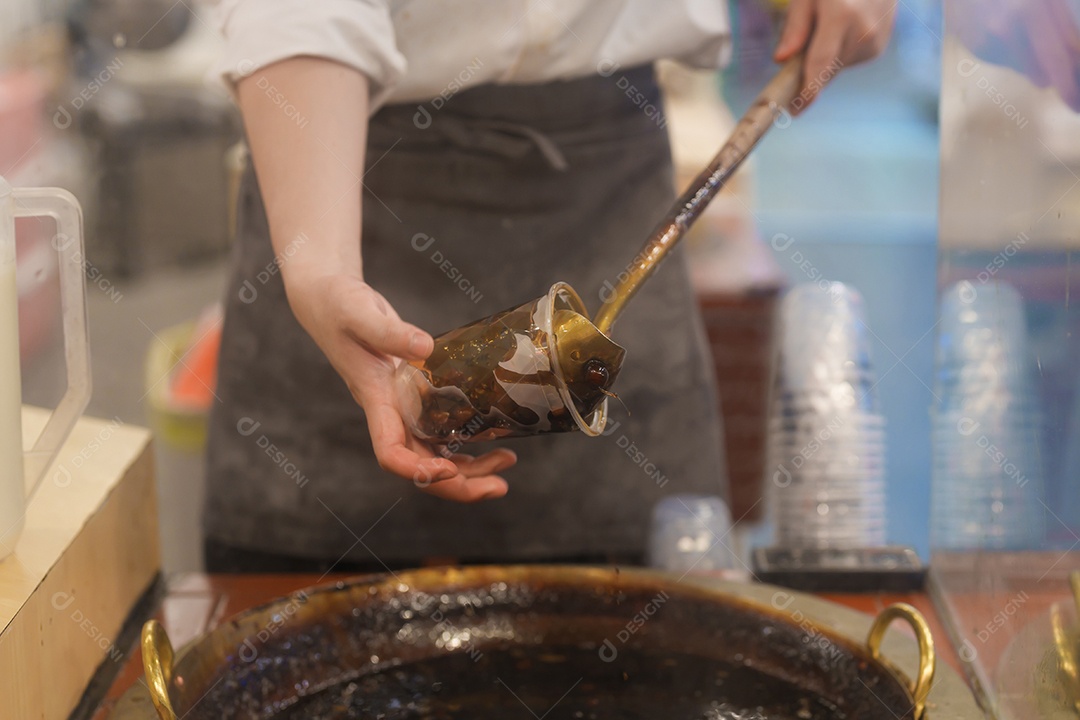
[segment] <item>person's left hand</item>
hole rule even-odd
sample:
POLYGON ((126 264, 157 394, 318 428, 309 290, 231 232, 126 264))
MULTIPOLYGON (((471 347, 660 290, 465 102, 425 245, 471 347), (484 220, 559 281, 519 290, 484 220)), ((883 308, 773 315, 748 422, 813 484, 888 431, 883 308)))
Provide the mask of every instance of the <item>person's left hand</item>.
POLYGON ((820 91, 841 69, 874 58, 882 52, 887 45, 892 30, 897 0, 791 0, 782 34, 774 54, 774 61, 783 62, 802 49, 806 51, 803 86, 790 108, 793 114, 798 114, 812 102, 820 91))

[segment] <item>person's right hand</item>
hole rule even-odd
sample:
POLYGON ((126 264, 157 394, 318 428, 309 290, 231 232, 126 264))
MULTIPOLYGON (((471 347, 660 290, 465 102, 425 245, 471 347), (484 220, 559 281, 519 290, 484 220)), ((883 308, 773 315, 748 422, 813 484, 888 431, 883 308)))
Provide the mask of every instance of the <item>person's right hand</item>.
POLYGON ((791 105, 792 114, 798 115, 812 103, 822 89, 842 69, 877 57, 885 48, 890 38, 897 4, 896 0, 791 0, 787 13, 783 30, 774 55, 775 62, 784 62, 801 50, 806 52, 803 76, 803 86, 791 105))
POLYGON ((421 360, 433 351, 433 339, 418 328, 402 321, 387 301, 363 281, 361 249, 362 208, 360 188, 365 166, 366 134, 370 89, 366 76, 354 68, 320 57, 296 56, 263 67, 247 61, 236 88, 277 257, 289 260, 279 262, 290 306, 296 318, 321 349, 365 411, 376 457, 383 469, 414 482, 420 489, 440 497, 466 503, 505 495, 508 484, 496 474, 517 462, 514 452, 502 449, 474 458, 463 454, 440 458, 431 447, 413 437, 397 410, 394 394, 394 374, 400 359, 421 360), (307 118, 302 125, 275 100, 284 97, 307 118), (290 244, 303 235, 302 252, 289 252, 290 244))
POLYGON ((500 448, 478 457, 460 454, 440 458, 430 446, 414 437, 406 427, 395 402, 394 373, 400 360, 422 360, 434 350, 431 335, 401 319, 385 298, 360 278, 346 274, 298 277, 293 272, 285 279, 290 304, 298 320, 315 341, 345 382, 355 400, 363 407, 377 459, 383 469, 414 482, 418 488, 442 498, 464 503, 504 496, 508 489, 506 481, 497 474, 516 463, 516 456, 512 451, 500 448))

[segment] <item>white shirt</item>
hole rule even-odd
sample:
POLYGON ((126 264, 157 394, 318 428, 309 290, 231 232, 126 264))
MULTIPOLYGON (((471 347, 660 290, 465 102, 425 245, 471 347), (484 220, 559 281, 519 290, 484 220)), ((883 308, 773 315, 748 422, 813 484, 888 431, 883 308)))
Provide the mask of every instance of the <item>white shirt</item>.
POLYGON ((230 85, 266 65, 294 56, 315 56, 335 60, 363 72, 370 80, 372 112, 382 104, 423 101, 483 83, 531 83, 617 72, 618 67, 631 67, 665 57, 696 67, 713 69, 725 63, 730 52, 730 25, 724 0, 207 0, 227 41, 225 52, 213 73, 230 85))

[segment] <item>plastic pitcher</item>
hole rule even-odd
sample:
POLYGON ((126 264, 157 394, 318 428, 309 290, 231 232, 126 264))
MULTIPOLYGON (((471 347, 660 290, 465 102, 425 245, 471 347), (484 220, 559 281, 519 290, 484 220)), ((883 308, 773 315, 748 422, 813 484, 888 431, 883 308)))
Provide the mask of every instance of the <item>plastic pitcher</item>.
POLYGON ((91 389, 85 297, 85 281, 83 261, 82 212, 77 200, 68 192, 57 188, 13 188, 0 176, 0 561, 12 554, 23 527, 27 505, 41 484, 48 468, 88 402, 91 389), (24 452, 23 438, 16 270, 15 220, 24 217, 51 218, 57 225, 52 245, 60 254, 61 303, 67 376, 67 390, 30 449, 24 452))

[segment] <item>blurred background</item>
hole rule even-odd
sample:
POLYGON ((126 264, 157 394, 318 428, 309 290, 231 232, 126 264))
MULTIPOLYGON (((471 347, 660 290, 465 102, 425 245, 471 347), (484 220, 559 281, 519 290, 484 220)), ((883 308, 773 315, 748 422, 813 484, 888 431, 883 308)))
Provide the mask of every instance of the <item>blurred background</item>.
MULTIPOLYGON (((222 294, 230 248, 231 199, 244 158, 239 117, 224 91, 204 78, 221 42, 205 20, 206 9, 186 0, 5 0, 0 11, 0 173, 16 186, 56 185, 73 191, 86 213, 86 265, 94 382, 89 414, 152 426, 156 433, 167 569, 199 566, 193 535, 200 501, 203 416, 212 399, 215 305, 222 294)), ((693 266, 716 358, 732 485, 730 511, 748 542, 766 542, 770 532, 766 508, 765 425, 775 308, 784 290, 797 283, 841 280, 862 294, 880 409, 886 420, 886 540, 928 555, 937 278, 939 113, 943 13, 937 0, 900 2, 893 42, 878 61, 842 72, 808 111, 772 132, 689 240, 697 259, 693 266)), ((732 124, 771 73, 775 18, 755 0, 731 2, 736 39, 733 63, 720 74, 691 72, 669 65, 660 70, 668 95, 667 115, 681 183, 687 183, 718 148, 732 124)), ((46 239, 23 224, 18 238, 21 349, 25 403, 54 405, 62 387, 63 355, 59 342, 54 260, 46 239)))
MULTIPOLYGON (((224 91, 204 79, 221 43, 194 2, 7 0, 0 11, 0 173, 15 186, 55 185, 71 190, 83 204, 94 390, 88 413, 155 429, 166 568, 198 568, 197 519, 201 496, 203 418, 212 398, 215 310, 223 289, 230 248, 230 202, 243 155, 239 117, 224 91)), ((690 243, 720 380, 732 485, 731 508, 741 536, 769 537, 763 498, 765 413, 775 305, 783 290, 791 284, 826 279, 847 282, 864 294, 891 454, 887 454, 888 540, 927 553, 930 450, 928 441, 934 310, 938 132, 936 107, 941 19, 936 1, 902 3, 893 43, 878 62, 842 73, 808 112, 770 136, 697 229, 690 243)), ((764 6, 751 1, 731 4, 737 38, 732 65, 721 74, 661 68, 669 99, 666 110, 681 183, 687 183, 721 145, 737 116, 772 72, 773 21, 764 6)), ((59 397, 64 372, 53 253, 29 225, 21 225, 18 242, 24 402, 49 406, 59 397)))
MULTIPOLYGON (((1080 367, 1080 318, 1071 308, 1072 252, 1080 243, 1080 3, 1070 0, 1023 3, 921 0, 899 2, 893 42, 879 60, 842 72, 802 116, 782 119, 686 239, 716 367, 731 485, 727 503, 707 497, 700 506, 722 532, 731 518, 740 559, 722 558, 715 568, 745 570, 750 548, 776 543, 775 506, 781 497, 796 499, 791 518, 842 512, 806 469, 812 458, 839 454, 828 415, 800 427, 803 418, 774 415, 785 393, 776 352, 792 334, 776 321, 799 319, 797 285, 828 289, 841 282, 853 352, 842 364, 857 369, 860 389, 873 450, 855 450, 864 462, 862 512, 875 525, 856 545, 908 545, 931 564, 931 591, 984 702, 1001 717, 1034 718, 1030 668, 1043 662, 1056 618, 1070 617, 1066 573, 1080 567, 1080 367), (777 456, 778 428, 791 419, 800 439, 777 456)), ((13 186, 60 186, 78 196, 86 215, 85 267, 95 386, 88 414, 154 429, 165 570, 198 570, 206 412, 212 404, 221 297, 228 268, 238 173, 246 160, 238 114, 223 90, 205 81, 221 43, 194 0, 4 0, 0 7, 0 172, 13 186)), ((660 70, 680 189, 707 163, 771 72, 777 15, 765 1, 730 0, 735 42, 732 62, 722 73, 694 72, 662 62, 660 70)), ((55 406, 64 384, 64 351, 60 337, 57 254, 38 224, 20 221, 17 227, 19 327, 24 403, 55 406)), ((683 551, 687 504, 659 509, 675 555, 683 551)), ((834 537, 822 547, 845 547, 846 539, 834 537)))

